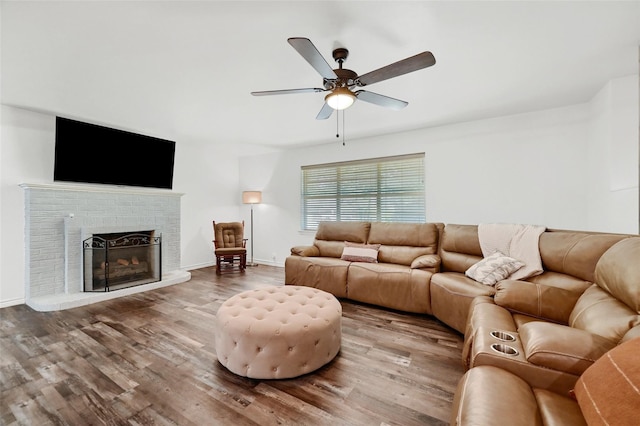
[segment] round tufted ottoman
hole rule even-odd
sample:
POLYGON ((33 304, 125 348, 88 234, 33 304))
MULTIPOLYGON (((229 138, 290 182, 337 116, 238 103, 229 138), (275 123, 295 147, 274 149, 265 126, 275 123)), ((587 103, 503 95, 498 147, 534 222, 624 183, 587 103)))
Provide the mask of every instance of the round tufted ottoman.
POLYGON ((310 287, 286 285, 288 286, 275 286, 242 292, 230 298, 222 304, 216 315, 215 340, 216 351, 219 362, 235 374, 256 379, 279 379, 295 377, 314 371, 332 360, 340 350, 341 340, 341 323, 342 309, 340 303, 332 294, 310 287))

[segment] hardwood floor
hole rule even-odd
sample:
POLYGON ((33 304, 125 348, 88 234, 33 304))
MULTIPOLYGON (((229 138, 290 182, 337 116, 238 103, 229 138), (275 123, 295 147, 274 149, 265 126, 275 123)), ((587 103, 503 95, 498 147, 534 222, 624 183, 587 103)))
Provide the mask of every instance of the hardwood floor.
POLYGON ((461 358, 462 336, 430 316, 402 313, 343 300, 343 334, 341 351, 331 363, 308 375, 288 380, 254 380, 234 375, 217 362, 212 326, 218 308, 228 297, 245 290, 284 283, 284 269, 261 265, 248 268, 246 273, 215 276, 215 267, 193 270, 189 282, 64 311, 41 313, 22 305, 0 309, 0 375, 2 395, 0 417, 1 425, 317 425, 443 425, 448 423, 455 386, 463 373, 461 358))

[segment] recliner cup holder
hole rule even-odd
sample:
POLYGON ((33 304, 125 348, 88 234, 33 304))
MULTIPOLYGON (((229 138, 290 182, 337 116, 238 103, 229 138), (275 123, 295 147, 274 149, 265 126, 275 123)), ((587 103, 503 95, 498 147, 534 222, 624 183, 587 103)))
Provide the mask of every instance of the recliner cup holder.
POLYGON ((499 353, 511 356, 516 356, 519 354, 518 350, 509 345, 497 343, 493 343, 495 344, 491 344, 491 349, 499 353))
POLYGON ((490 332, 490 335, 496 339, 503 341, 505 341, 512 342, 516 340, 515 336, 507 332, 495 330, 490 332))

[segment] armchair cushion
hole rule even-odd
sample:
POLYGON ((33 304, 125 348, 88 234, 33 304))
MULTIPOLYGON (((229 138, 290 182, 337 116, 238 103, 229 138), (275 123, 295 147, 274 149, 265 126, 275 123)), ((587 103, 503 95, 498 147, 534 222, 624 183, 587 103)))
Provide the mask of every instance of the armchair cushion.
POLYGON ((240 247, 229 247, 227 248, 219 248, 215 250, 215 254, 219 256, 225 256, 241 254, 245 254, 246 252, 246 248, 240 247))
POLYGON ((567 324, 572 310, 581 293, 576 291, 572 291, 565 289, 531 282, 514 280, 505 280, 497 283, 494 300, 496 304, 505 308, 511 311, 563 324, 567 324))
POLYGON ((562 325, 539 321, 523 324, 518 331, 520 336, 527 361, 536 365, 577 375, 581 374, 616 344, 603 337, 581 330, 562 325))
POLYGON ((214 243, 216 249, 234 247, 245 247, 246 240, 244 240, 244 226, 242 222, 224 222, 216 223, 214 220, 213 224, 214 228, 214 243))

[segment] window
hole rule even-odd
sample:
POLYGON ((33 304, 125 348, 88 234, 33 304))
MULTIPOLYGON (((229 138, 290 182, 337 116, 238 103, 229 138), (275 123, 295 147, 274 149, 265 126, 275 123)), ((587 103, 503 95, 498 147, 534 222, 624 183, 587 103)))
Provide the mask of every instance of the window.
POLYGON ((303 230, 316 230, 320 221, 363 221, 396 222, 425 222, 424 153, 337 163, 306 166, 302 166, 301 201, 301 225, 303 230))

